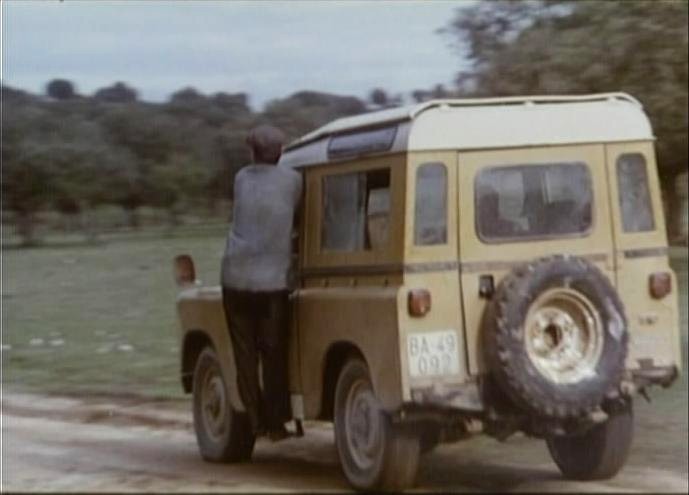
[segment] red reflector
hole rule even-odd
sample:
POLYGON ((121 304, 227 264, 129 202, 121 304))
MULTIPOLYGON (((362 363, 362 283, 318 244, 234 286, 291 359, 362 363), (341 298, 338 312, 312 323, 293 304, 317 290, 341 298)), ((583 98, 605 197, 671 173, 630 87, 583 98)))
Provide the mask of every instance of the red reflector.
POLYGON ((429 312, 431 308, 431 296, 429 291, 425 289, 414 289, 409 291, 408 296, 408 311, 411 316, 423 316, 429 312))
POLYGON ((664 272, 657 272, 649 276, 649 290, 652 297, 656 299, 661 299, 670 293, 672 289, 672 279, 670 273, 664 272))
POLYGON ((194 262, 190 255, 182 254, 184 255, 179 255, 174 258, 174 274, 177 285, 180 286, 194 283, 196 280, 194 262))

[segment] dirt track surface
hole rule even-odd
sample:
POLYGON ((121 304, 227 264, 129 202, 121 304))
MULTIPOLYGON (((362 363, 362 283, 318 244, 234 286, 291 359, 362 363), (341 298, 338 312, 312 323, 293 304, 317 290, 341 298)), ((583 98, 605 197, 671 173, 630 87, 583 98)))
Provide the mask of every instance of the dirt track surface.
MULTIPOLYGON (((135 399, 75 399, 4 392, 2 400, 3 491, 141 491, 254 492, 260 491, 333 492, 348 491, 348 486, 340 471, 334 445, 332 428, 326 423, 307 423, 306 437, 291 439, 275 444, 259 440, 251 463, 238 465, 209 464, 200 460, 192 430, 188 403, 146 402, 135 399)), ((606 482, 584 483, 563 481, 548 455, 543 442, 515 435, 503 445, 489 438, 478 438, 458 444, 442 446, 423 458, 416 491, 463 491, 538 491, 609 492, 688 491, 686 431, 668 431, 660 417, 653 422, 650 406, 637 406, 639 434, 627 467, 614 479, 606 482), (648 443, 644 439, 650 435, 655 439, 654 430, 675 442, 648 443)))

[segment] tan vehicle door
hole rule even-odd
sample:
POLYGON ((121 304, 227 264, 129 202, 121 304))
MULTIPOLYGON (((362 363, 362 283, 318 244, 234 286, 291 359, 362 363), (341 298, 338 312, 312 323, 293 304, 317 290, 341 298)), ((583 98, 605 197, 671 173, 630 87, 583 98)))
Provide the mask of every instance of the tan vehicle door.
POLYGON ((676 280, 668 265, 667 238, 653 146, 652 142, 636 142, 606 145, 606 153, 614 233, 617 288, 626 309, 630 334, 630 344, 627 364, 629 368, 680 364, 677 313, 677 287, 676 280), (667 273, 671 276, 672 292, 660 300, 652 298, 649 290, 650 276, 654 273, 667 273))
MULTIPOLYGON (((605 166, 605 153, 603 145, 577 145, 485 151, 459 153, 459 248, 462 300, 470 373, 475 374, 485 371, 480 339, 481 321, 487 300, 479 294, 481 281, 491 278, 496 288, 500 281, 515 265, 548 255, 567 254, 580 256, 592 262, 613 280, 614 274, 612 233, 610 227, 610 215, 605 166), (477 216, 479 199, 476 195, 477 181, 482 180, 480 175, 494 169, 512 168, 524 170, 539 165, 552 165, 572 168, 577 167, 581 176, 590 178, 588 190, 591 206, 588 227, 579 233, 563 235, 556 234, 525 236, 500 239, 481 239, 478 230, 477 216)), ((499 208, 504 217, 515 216, 517 220, 526 203, 522 193, 509 192, 500 197, 499 208), (512 196, 508 200, 506 205, 505 196, 512 196)), ((560 179, 558 186, 559 194, 570 198, 579 193, 574 185, 560 179)), ((496 179, 497 189, 511 187, 502 179, 496 179)), ((542 214, 550 214, 547 208, 541 208, 542 214)), ((518 179, 513 187, 522 187, 518 179)))

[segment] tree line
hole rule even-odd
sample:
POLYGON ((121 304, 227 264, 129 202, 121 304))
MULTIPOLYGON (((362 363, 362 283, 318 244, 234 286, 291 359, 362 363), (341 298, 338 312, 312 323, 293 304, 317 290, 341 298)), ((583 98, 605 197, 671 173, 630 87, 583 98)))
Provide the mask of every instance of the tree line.
POLYGON ((119 205, 126 213, 130 226, 138 227, 138 210, 144 205, 165 209, 174 223, 180 211, 191 206, 211 208, 218 199, 231 197, 233 175, 249 160, 244 138, 250 128, 261 123, 271 123, 284 129, 289 138, 294 138, 337 117, 365 112, 367 107, 364 102, 356 98, 304 91, 270 102, 260 114, 251 110, 246 94, 220 93, 205 95, 190 87, 176 91, 165 103, 152 103, 139 100, 135 89, 122 82, 98 90, 89 96, 79 95, 71 81, 56 79, 47 83, 45 95, 35 95, 3 85, 2 177, 3 209, 13 212, 16 225, 26 244, 34 242, 35 214, 44 209, 53 209, 65 215, 77 215, 103 204, 119 205))
POLYGON ((76 215, 103 204, 119 205, 127 214, 131 227, 137 226, 139 209, 146 205, 167 210, 172 223, 187 206, 212 206, 218 199, 231 197, 234 173, 249 160, 244 142, 248 129, 263 122, 277 125, 293 139, 335 118, 432 98, 545 94, 571 94, 625 90, 640 100, 651 119, 657 139, 658 164, 665 195, 673 212, 676 177, 687 170, 688 111, 687 86, 687 2, 682 0, 581 2, 561 0, 497 0, 458 7, 453 18, 439 30, 453 46, 464 66, 450 89, 440 85, 403 95, 392 95, 382 88, 374 88, 366 99, 305 90, 268 103, 261 112, 250 108, 247 93, 218 93, 207 95, 189 87, 177 91, 164 103, 141 102, 135 89, 121 81, 87 95, 80 95, 73 82, 57 78, 47 83, 44 96, 2 86, 2 208, 12 213, 26 244, 33 241, 33 220, 37 212, 50 207, 66 215, 76 215))

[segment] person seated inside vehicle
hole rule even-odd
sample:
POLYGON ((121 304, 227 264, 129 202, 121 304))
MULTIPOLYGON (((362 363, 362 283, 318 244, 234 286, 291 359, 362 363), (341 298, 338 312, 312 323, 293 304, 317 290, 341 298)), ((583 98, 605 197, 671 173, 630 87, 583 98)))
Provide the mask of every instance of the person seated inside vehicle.
POLYGON ((481 219, 480 224, 482 228, 482 234, 489 238, 495 238, 508 237, 515 234, 517 229, 517 225, 511 221, 506 219, 501 216, 499 205, 499 194, 491 185, 484 185, 481 191, 478 202, 478 214, 481 219))

